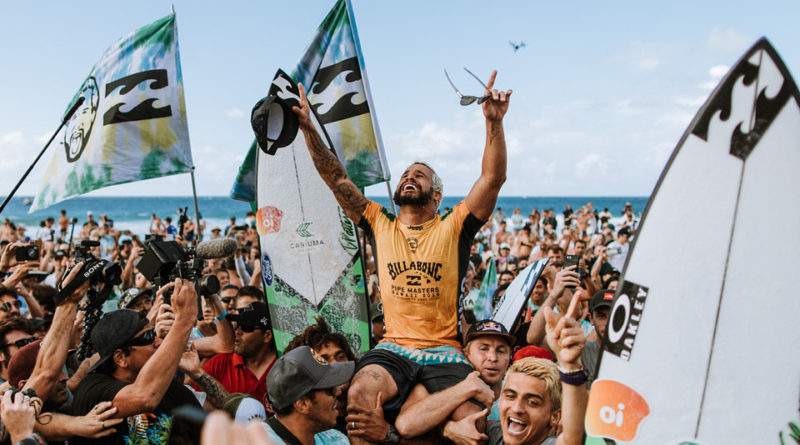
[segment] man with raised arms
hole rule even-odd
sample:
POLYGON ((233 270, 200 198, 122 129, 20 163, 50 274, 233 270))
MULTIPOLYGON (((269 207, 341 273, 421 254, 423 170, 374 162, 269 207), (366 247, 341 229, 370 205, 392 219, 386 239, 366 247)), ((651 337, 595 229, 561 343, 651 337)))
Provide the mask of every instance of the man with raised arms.
MULTIPOLYGON (((374 406, 380 396, 387 417, 392 420, 416 383, 422 383, 431 394, 450 387, 468 376, 472 369, 462 352, 457 338, 458 326, 459 284, 466 272, 471 239, 492 213, 500 189, 506 178, 506 148, 502 120, 508 109, 511 92, 492 89, 496 75, 495 70, 488 83, 490 98, 482 104, 486 125, 486 140, 480 176, 465 199, 443 216, 436 215, 444 193, 441 180, 428 164, 417 162, 408 167, 399 180, 394 196, 399 212, 397 217, 378 204, 366 199, 351 180, 331 149, 324 145, 310 118, 311 111, 303 86, 299 84, 300 106, 293 108, 316 168, 349 218, 367 232, 374 241, 379 280, 381 286, 386 330, 383 341, 364 356, 354 377, 348 395, 348 410, 374 406)), ((481 410, 477 404, 465 402, 453 414, 455 420, 481 410)), ((363 439, 351 434, 353 443, 365 443, 363 439)), ((386 439, 396 438, 396 432, 391 430, 386 439)))

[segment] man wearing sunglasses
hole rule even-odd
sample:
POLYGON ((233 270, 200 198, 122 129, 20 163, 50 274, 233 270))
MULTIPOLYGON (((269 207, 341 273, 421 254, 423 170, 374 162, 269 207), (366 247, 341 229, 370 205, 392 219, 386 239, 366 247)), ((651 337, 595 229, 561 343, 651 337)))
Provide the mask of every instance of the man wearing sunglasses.
MULTIPOLYGON (((453 386, 468 376, 472 369, 457 340, 460 283, 466 273, 470 242, 494 209, 499 191, 506 178, 506 147, 502 121, 508 109, 511 92, 493 89, 497 71, 491 75, 483 96, 465 100, 461 93, 462 105, 480 104, 485 118, 486 136, 480 176, 465 199, 443 216, 436 215, 443 196, 443 184, 438 175, 425 163, 417 162, 408 167, 399 180, 393 199, 399 208, 397 217, 378 204, 365 198, 348 176, 331 147, 326 147, 311 120, 311 108, 302 85, 298 85, 301 106, 293 108, 316 168, 348 217, 374 239, 379 281, 381 287, 386 331, 383 341, 362 358, 348 393, 348 410, 373 408, 379 392, 385 401, 384 412, 390 418, 396 414, 416 383, 423 383, 431 394, 453 386)), ((455 411, 453 418, 457 420, 480 410, 476 404, 464 403, 455 411)), ((366 441, 351 435, 351 441, 362 444, 366 441)))
POLYGON ((272 416, 274 412, 266 397, 267 391, 266 376, 276 361, 277 356, 266 303, 257 301, 239 309, 238 314, 229 314, 225 317, 234 324, 235 339, 234 352, 218 354, 211 358, 203 367, 204 371, 219 382, 229 393, 243 393, 251 395, 263 403, 268 416, 272 416))
POLYGON ((200 407, 191 391, 173 379, 197 316, 197 295, 192 282, 176 279, 171 300, 175 318, 170 330, 162 341, 148 325, 148 320, 135 311, 122 309, 106 313, 98 322, 90 335, 100 359, 89 369, 89 375, 83 379, 76 389, 73 410, 73 415, 85 415, 100 402, 111 401, 117 410, 115 418, 128 418, 128 421, 117 425, 115 434, 100 440, 76 438, 75 444, 104 443, 123 443, 123 437, 129 436, 129 424, 139 429, 147 429, 154 415, 169 414, 178 406, 189 404, 200 407))
POLYGON ((0 321, 6 320, 20 316, 20 310, 22 303, 17 297, 17 292, 13 289, 0 286, 0 321))
POLYGON ((237 294, 240 288, 234 284, 228 284, 223 286, 220 292, 220 299, 222 302, 223 306, 228 313, 236 313, 237 294))

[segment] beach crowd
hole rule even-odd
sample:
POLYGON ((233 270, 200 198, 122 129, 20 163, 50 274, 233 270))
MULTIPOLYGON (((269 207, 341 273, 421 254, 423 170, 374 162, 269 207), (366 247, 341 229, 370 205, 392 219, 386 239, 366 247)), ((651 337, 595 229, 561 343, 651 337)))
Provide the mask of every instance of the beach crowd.
POLYGON ((361 229, 373 348, 358 358, 344 336, 319 317, 278 353, 263 282, 255 212, 232 218, 228 226, 209 228, 182 212, 162 218, 153 214, 146 239, 115 225, 108 215, 46 218, 35 233, 6 219, 1 229, 0 356, 2 442, 13 443, 156 443, 345 444, 350 443, 583 444, 583 420, 614 294, 639 222, 632 207, 599 211, 589 202, 575 210, 566 205, 558 219, 552 209, 515 209, 508 215, 494 205, 505 178, 505 143, 501 126, 512 92, 493 90, 494 73, 482 105, 488 128, 481 175, 467 198, 452 208, 440 208, 443 186, 436 172, 424 162, 413 163, 401 176, 393 199, 399 209, 396 215, 358 192, 331 151, 324 146, 309 118, 309 107, 300 85, 301 103, 294 109, 318 171, 349 218, 361 229), (514 324, 508 327, 492 319, 476 319, 465 297, 484 288, 487 275, 496 274, 490 303, 496 306, 518 273, 541 258, 550 258, 514 324), (208 259, 166 279, 150 269, 153 240, 184 249, 201 241, 234 239, 236 248, 228 257, 208 259))

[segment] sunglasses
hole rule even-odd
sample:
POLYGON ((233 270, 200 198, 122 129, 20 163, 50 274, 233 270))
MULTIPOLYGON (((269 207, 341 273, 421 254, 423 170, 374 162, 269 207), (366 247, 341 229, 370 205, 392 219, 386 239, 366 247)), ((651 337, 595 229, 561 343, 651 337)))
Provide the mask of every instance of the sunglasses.
POLYGON ((234 324, 234 330, 239 329, 246 333, 250 333, 254 331, 255 329, 259 329, 261 327, 257 325, 249 323, 241 323, 237 322, 232 324, 234 324))
POLYGON ((18 309, 22 307, 22 302, 18 300, 16 300, 12 303, 8 302, 3 303, 0 307, 0 311, 6 312, 10 311, 12 306, 18 309))
POLYGON ((488 100, 488 99, 492 97, 491 90, 474 74, 466 68, 463 69, 477 80, 489 93, 485 95, 480 97, 476 96, 466 96, 461 93, 454 84, 445 69, 444 72, 448 81, 459 97, 460 99, 460 104, 463 106, 467 106, 473 103, 481 104, 488 100))
POLYGON ((135 337, 128 341, 124 346, 145 346, 149 345, 153 343, 156 337, 156 333, 154 329, 150 329, 135 337))
POLYGON ((223 297, 222 296, 221 301, 227 305, 234 301, 235 297, 223 297))
POLYGON ((21 348, 38 340, 38 337, 34 336, 30 337, 18 340, 17 341, 0 346, 0 349, 4 350, 11 346, 15 346, 19 348, 21 348))

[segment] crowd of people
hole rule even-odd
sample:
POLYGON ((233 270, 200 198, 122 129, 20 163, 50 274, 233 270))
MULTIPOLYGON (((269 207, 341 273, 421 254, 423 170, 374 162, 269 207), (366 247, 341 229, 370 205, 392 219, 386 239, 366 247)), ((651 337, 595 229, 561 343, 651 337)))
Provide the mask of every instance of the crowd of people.
POLYGON ((482 105, 488 131, 481 174, 466 199, 451 209, 440 209, 444 186, 432 167, 417 161, 402 174, 393 198, 399 209, 396 215, 361 194, 319 136, 309 118, 310 108, 300 85, 301 102, 294 109, 316 168, 349 218, 360 227, 365 243, 364 255, 374 348, 357 358, 345 338, 320 316, 281 351, 276 350, 261 270, 255 215, 248 212, 243 223, 210 230, 179 213, 176 219, 152 216, 149 236, 185 245, 214 238, 234 238, 238 247, 231 257, 207 260, 201 275, 218 279, 219 291, 199 295, 195 281, 178 278, 159 284, 137 267, 146 250, 143 239, 114 225, 105 214, 96 221, 91 212, 80 222, 65 215, 44 220, 35 235, 6 219, 0 232, 2 286, 0 290, 0 360, 2 441, 9 443, 170 443, 331 444, 403 443, 582 444, 583 420, 613 296, 638 222, 629 204, 622 211, 622 222, 615 227, 608 209, 598 213, 591 202, 573 211, 568 205, 560 222, 551 209, 533 209, 526 218, 518 208, 509 217, 494 205, 505 178, 505 141, 502 124, 512 92, 491 90, 482 105), (489 319, 475 320, 463 297, 479 287, 492 266, 499 278, 492 301, 496 304, 518 272, 544 256, 550 258, 514 327, 489 319), (106 265, 119 264, 117 276, 106 265))

